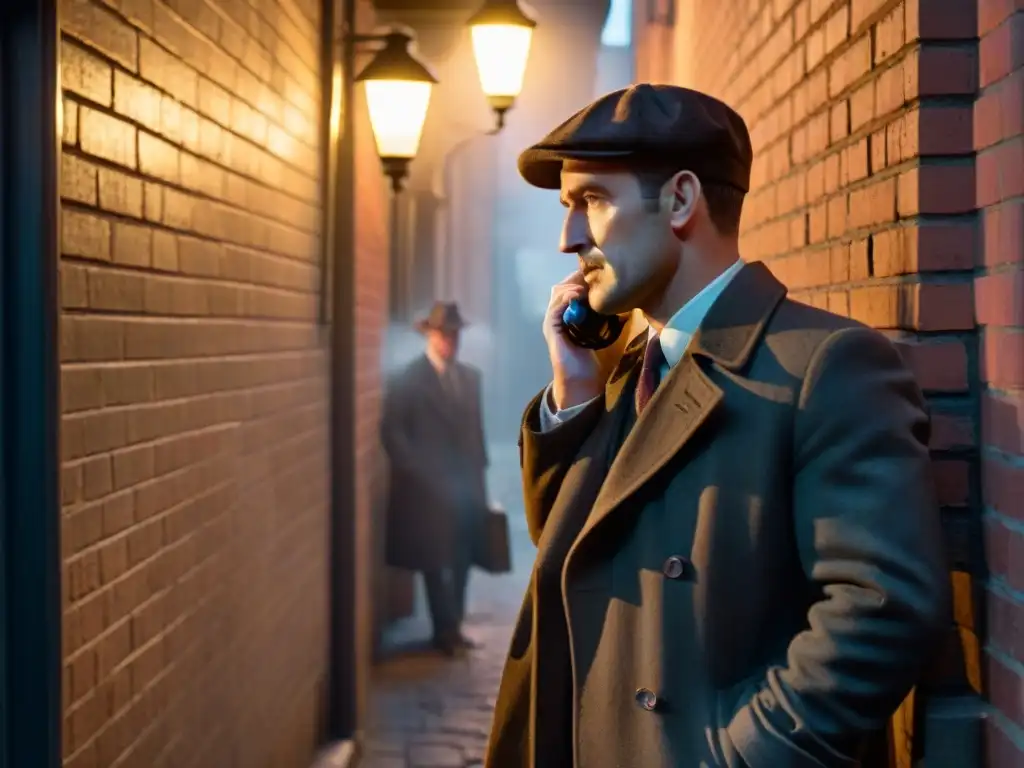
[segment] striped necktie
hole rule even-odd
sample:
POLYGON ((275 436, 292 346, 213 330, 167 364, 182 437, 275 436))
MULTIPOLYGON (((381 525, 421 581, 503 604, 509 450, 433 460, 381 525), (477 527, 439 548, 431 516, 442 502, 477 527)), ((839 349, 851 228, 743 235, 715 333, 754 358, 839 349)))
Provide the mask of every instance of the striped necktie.
POLYGON ((665 360, 659 335, 655 334, 649 340, 645 349, 640 377, 636 391, 636 410, 638 417, 647 405, 654 393, 659 383, 660 372, 665 360))

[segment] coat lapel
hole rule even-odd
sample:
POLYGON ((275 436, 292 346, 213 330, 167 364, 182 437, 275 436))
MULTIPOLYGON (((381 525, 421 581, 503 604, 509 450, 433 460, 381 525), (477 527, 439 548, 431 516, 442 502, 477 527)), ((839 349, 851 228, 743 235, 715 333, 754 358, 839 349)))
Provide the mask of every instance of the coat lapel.
MULTIPOLYGON (((722 390, 708 378, 691 355, 687 354, 673 369, 658 388, 647 407, 629 432, 608 472, 607 476, 580 536, 584 537, 624 501, 641 487, 690 441, 692 437, 718 406, 722 398, 722 390)), ((633 407, 632 397, 621 397, 624 409, 633 407)))
POLYGON ((455 403, 445 390, 439 375, 428 358, 424 354, 419 360, 417 366, 417 375, 421 384, 424 398, 453 426, 460 427, 455 403))
POLYGON ((616 435, 621 433, 628 415, 622 407, 630 398, 622 395, 632 391, 631 382, 635 360, 640 360, 645 344, 643 335, 635 338, 627 346, 606 387, 604 406, 607 411, 582 446, 562 484, 562 490, 557 496, 550 511, 538 543, 536 566, 541 571, 560 572, 566 555, 577 536, 604 483, 616 435))
MULTIPOLYGON (((573 549, 683 449, 723 401, 723 392, 708 376, 699 361, 707 360, 723 369, 737 371, 745 365, 763 334, 767 323, 786 291, 763 264, 755 261, 740 270, 712 307, 680 362, 670 371, 625 439, 611 467, 573 549)), ((617 397, 615 408, 633 408, 632 388, 619 392, 606 392, 609 404, 617 397)), ((632 362, 634 370, 629 382, 635 383, 643 346, 632 362)))

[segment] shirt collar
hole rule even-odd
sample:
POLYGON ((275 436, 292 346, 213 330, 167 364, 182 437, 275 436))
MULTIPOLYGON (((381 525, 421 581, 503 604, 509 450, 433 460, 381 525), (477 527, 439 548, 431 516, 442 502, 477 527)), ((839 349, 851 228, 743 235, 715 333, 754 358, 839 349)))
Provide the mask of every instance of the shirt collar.
POLYGON ((434 353, 432 349, 428 346, 425 352, 427 358, 438 375, 445 375, 449 363, 434 353))
MULTIPOLYGON (((742 259, 738 260, 706 286, 670 318, 660 335, 663 354, 669 367, 674 367, 682 357, 694 335, 710 309, 726 287, 745 264, 742 259)), ((652 327, 650 333, 655 334, 652 327)))

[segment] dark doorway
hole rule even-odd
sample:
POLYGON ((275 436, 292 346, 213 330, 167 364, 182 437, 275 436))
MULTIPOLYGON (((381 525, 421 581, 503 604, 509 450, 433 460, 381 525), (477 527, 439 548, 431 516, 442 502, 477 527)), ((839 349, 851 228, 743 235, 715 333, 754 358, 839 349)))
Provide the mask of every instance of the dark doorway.
POLYGON ((61 763, 61 607, 59 527, 59 405, 57 268, 59 240, 59 38, 56 0, 5 0, 0 6, 0 337, 0 607, 0 765, 4 768, 58 768, 61 763))

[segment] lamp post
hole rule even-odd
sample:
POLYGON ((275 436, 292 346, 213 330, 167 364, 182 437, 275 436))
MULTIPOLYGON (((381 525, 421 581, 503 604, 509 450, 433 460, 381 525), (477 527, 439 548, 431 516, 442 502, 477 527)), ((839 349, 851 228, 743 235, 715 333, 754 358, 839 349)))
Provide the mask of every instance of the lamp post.
POLYGON ((391 179, 392 190, 396 194, 401 191, 411 161, 418 151, 433 86, 439 82, 427 66, 416 58, 412 51, 413 39, 410 34, 394 29, 382 36, 358 36, 357 41, 384 41, 384 46, 354 80, 365 84, 368 111, 377 149, 386 175, 391 179))
POLYGON ((482 88, 496 116, 496 133, 504 127, 506 113, 510 110, 521 91, 536 21, 523 8, 517 0, 486 0, 485 4, 466 22, 471 30, 473 46, 482 88))
POLYGON ((356 374, 357 326, 350 313, 356 302, 355 239, 356 178, 355 109, 356 82, 363 82, 376 147, 396 198, 418 149, 435 76, 412 54, 412 35, 395 28, 382 36, 357 34, 357 0, 322 0, 323 31, 324 115, 324 206, 321 321, 329 327, 330 361, 330 439, 331 473, 329 529, 329 632, 326 737, 341 751, 361 738, 362 712, 369 683, 360 618, 370 613, 364 605, 374 565, 358 542, 365 541, 372 522, 362 516, 356 501, 356 426, 358 422, 356 374), (366 67, 357 76, 355 70, 357 46, 367 43, 384 43, 366 67))

